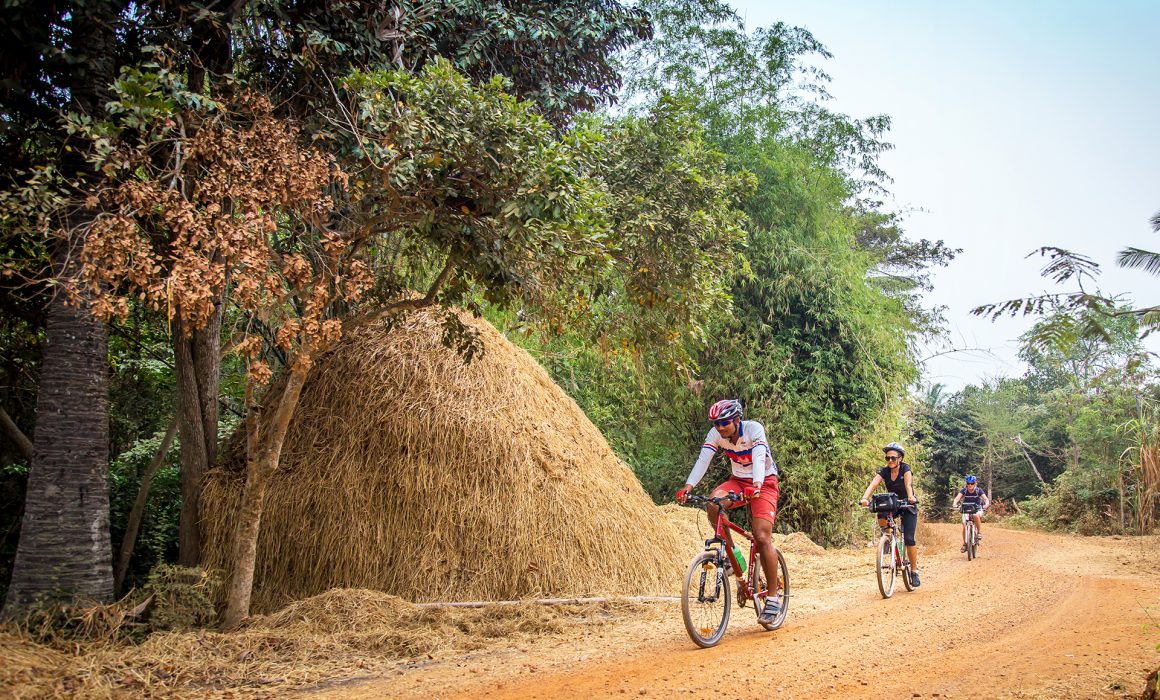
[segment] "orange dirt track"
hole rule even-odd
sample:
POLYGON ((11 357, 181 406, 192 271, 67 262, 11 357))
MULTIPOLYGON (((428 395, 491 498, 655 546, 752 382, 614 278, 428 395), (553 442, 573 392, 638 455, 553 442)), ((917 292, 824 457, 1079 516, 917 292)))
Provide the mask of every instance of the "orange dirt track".
POLYGON ((873 577, 873 550, 789 557, 793 599, 787 623, 775 633, 759 629, 749 609, 735 609, 726 638, 714 649, 697 649, 685 634, 677 604, 665 604, 648 619, 616 622, 579 635, 547 637, 522 647, 476 654, 419 667, 402 667, 389 678, 362 679, 315 690, 326 697, 587 698, 635 696, 709 698, 807 698, 1138 697, 1148 672, 1160 662, 1160 538, 1081 538, 987 527, 979 558, 970 563, 958 551, 958 525, 924 526, 923 587, 907 593, 899 581, 892 599, 881 599, 873 577), (811 575, 823 568, 835 573, 824 578, 811 575))

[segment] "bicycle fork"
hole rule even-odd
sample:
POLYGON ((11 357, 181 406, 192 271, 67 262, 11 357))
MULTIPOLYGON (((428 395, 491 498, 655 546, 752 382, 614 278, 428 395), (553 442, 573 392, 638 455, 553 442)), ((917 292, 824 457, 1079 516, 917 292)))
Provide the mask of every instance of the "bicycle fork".
POLYGON ((699 581, 698 598, 698 603, 715 603, 720 596, 722 583, 723 571, 721 565, 714 565, 709 562, 703 563, 699 581), (711 596, 706 596, 706 585, 710 569, 717 571, 714 577, 713 592, 711 596))

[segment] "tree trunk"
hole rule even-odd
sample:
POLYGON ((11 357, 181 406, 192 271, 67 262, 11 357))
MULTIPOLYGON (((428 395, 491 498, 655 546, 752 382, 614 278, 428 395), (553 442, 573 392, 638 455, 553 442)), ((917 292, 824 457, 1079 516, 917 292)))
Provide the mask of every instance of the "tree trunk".
POLYGON ((986 491, 990 499, 995 497, 993 489, 993 471, 990 451, 989 450, 985 453, 984 460, 984 469, 986 481, 986 491))
MULTIPOLYGON (((292 363, 286 383, 269 409, 262 411, 262 418, 270 414, 271 420, 251 419, 247 427, 247 476, 243 491, 231 565, 232 571, 228 585, 226 607, 222 622, 224 629, 233 629, 249 615, 263 507, 270 479, 279 466, 281 452, 291 419, 296 409, 303 385, 310 368, 310 357, 299 357, 292 363)), ((247 393, 252 395, 252 388, 248 386, 247 393)), ((252 408, 248 416, 255 415, 252 408)))
POLYGON ((179 564, 193 568, 200 563, 201 549, 200 520, 200 497, 204 475, 216 459, 218 423, 218 396, 220 384, 220 334, 221 306, 205 327, 195 330, 183 322, 179 313, 174 322, 174 336, 175 370, 178 400, 178 423, 182 438, 180 447, 181 465, 181 510, 179 516, 179 564))
MULTIPOLYGON (((179 309, 174 325, 174 342, 181 441, 181 510, 179 516, 179 564, 191 567, 199 565, 201 557, 200 498, 204 474, 216 461, 218 426, 218 399, 220 384, 222 302, 220 298, 215 313, 204 327, 194 328, 182 320, 179 309)), ((223 80, 232 68, 232 24, 246 0, 230 0, 216 5, 214 13, 203 13, 195 8, 190 27, 193 59, 189 65, 189 84, 194 91, 212 95, 220 88, 230 89, 223 80)))
POLYGON ((114 573, 114 586, 117 597, 123 595, 123 585, 126 572, 132 555, 147 501, 152 481, 168 453, 177 432, 178 422, 174 416, 154 458, 142 476, 135 502, 128 517, 126 529, 118 554, 117 562, 114 573))
POLYGON ((1048 485, 1034 463, 1020 435, 1017 435, 1014 440, 1020 448, 1031 467, 1033 471, 1043 487, 1048 485))
POLYGON ((33 461, 29 473, 21 533, 4 611, 8 617, 48 596, 63 602, 83 600, 109 601, 114 593, 109 528, 109 504, 107 484, 109 428, 108 424, 107 335, 105 326, 91 316, 86 308, 66 305, 64 292, 58 292, 50 303, 47 318, 44 355, 38 399, 33 461))
POLYGON ((1118 486, 1119 494, 1120 516, 1120 532, 1126 532, 1125 501, 1125 484, 1122 460, 1117 463, 1118 486))
MULTIPOLYGON (((114 595, 109 527, 108 470, 108 359, 106 326, 92 316, 85 304, 68 306, 65 293, 58 288, 48 305, 34 441, 20 536, 3 614, 11 617, 24 608, 46 598, 64 602, 85 600, 108 601, 114 595)), ((116 8, 109 4, 80 5, 69 15, 67 30, 72 56, 84 58, 84 70, 73 70, 75 84, 68 85, 74 111, 100 118, 116 69, 116 8)), ((67 282, 76 272, 67 237, 57 242, 53 255, 53 272, 57 279, 67 282)), ((89 172, 81 151, 65 150, 59 165, 64 176, 83 181, 89 172)), ((70 235, 82 223, 81 214, 66 221, 70 235)))

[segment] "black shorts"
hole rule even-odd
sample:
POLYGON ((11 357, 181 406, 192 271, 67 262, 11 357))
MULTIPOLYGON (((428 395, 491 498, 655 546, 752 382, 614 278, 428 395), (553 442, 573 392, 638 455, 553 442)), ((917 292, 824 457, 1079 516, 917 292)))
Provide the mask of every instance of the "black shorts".
POLYGON ((904 542, 906 546, 916 546, 915 536, 917 525, 917 509, 902 508, 893 512, 895 522, 901 522, 904 538, 904 542))

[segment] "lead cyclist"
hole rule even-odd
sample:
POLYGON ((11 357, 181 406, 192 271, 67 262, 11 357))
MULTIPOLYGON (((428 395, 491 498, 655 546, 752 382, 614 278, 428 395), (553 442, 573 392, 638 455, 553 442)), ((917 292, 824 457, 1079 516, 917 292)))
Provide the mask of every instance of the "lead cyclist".
MULTIPOLYGON (((742 405, 738 400, 726 399, 717 402, 709 408, 708 417, 713 423, 684 487, 676 493, 676 500, 683 505, 689 493, 704 476, 714 455, 723 449, 730 459, 732 476, 713 490, 712 497, 718 498, 726 496, 731 491, 743 494, 751 507, 753 537, 770 590, 777 586, 778 554, 771 537, 776 516, 779 493, 778 468, 772 457, 763 427, 759 422, 742 420, 742 405)), ((769 596, 758 620, 762 622, 772 622, 780 612, 780 606, 775 596, 769 596)), ((719 511, 717 504, 707 504, 707 513, 711 527, 716 528, 719 511)), ((736 501, 730 508, 741 507, 746 501, 736 501)))

